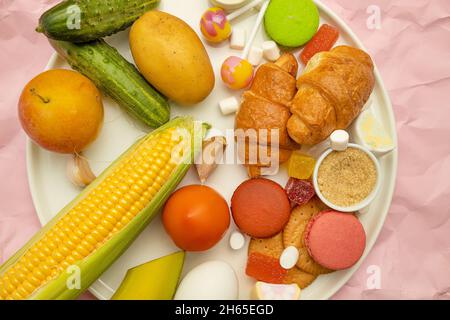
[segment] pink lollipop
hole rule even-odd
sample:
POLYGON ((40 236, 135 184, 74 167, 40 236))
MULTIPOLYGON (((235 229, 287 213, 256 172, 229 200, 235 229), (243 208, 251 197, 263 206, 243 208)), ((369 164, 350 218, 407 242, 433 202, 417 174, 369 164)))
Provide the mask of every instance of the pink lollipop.
POLYGON ((253 67, 247 59, 248 54, 261 24, 266 10, 268 5, 270 1, 266 0, 261 9, 258 15, 256 22, 249 39, 245 47, 241 57, 231 56, 224 61, 221 68, 221 77, 226 86, 230 88, 235 90, 239 90, 248 87, 252 81, 254 72, 253 67))
POLYGON ((254 0, 245 6, 239 9, 228 15, 226 15, 225 11, 221 8, 217 7, 209 8, 202 16, 200 23, 200 28, 203 35, 208 41, 215 43, 219 43, 226 40, 230 37, 232 31, 230 21, 231 21, 249 10, 256 6, 264 0, 254 0))

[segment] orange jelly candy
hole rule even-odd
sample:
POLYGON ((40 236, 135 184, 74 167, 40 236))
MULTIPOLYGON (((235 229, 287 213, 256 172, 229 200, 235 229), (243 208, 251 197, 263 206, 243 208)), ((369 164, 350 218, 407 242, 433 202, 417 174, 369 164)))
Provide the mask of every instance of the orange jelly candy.
POLYGON ((246 274, 251 277, 255 278, 256 280, 274 284, 282 284, 283 280, 287 273, 287 270, 283 269, 279 264, 279 260, 274 258, 257 252, 254 252, 249 255, 246 268, 246 274))
POLYGON ((290 157, 288 164, 288 173, 289 177, 292 177, 297 179, 306 180, 310 179, 314 171, 316 160, 308 155, 305 155, 299 152, 293 152, 290 157))
POLYGON ((323 24, 315 35, 305 47, 300 56, 302 62, 306 65, 313 56, 319 52, 328 51, 333 47, 337 40, 339 36, 339 30, 331 25, 323 24))

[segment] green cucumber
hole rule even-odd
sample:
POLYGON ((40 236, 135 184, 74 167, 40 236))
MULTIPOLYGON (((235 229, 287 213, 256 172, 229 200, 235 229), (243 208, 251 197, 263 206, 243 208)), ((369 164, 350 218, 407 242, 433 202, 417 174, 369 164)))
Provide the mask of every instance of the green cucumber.
POLYGON ((87 42, 107 36, 126 29, 136 20, 146 12, 154 8, 159 4, 160 0, 67 0, 62 2, 45 12, 41 17, 39 21, 39 25, 36 30, 43 33, 48 37, 52 39, 73 42, 87 42))
POLYGON ((66 59, 70 66, 90 79, 105 93, 113 99, 130 114, 147 125, 154 128, 158 127, 167 122, 170 117, 170 108, 167 100, 143 78, 134 65, 124 59, 116 49, 110 46, 103 40, 98 40, 91 42, 78 44, 62 41, 51 40, 50 42, 57 52, 66 59))

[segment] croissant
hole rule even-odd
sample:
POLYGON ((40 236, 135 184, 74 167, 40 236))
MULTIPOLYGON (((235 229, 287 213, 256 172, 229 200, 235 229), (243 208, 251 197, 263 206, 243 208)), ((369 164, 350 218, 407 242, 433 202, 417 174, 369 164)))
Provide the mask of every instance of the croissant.
POLYGON ((241 129, 244 134, 249 133, 250 129, 254 129, 257 133, 261 133, 260 129, 266 129, 267 133, 263 138, 259 135, 253 140, 246 138, 243 142, 245 148, 239 148, 238 153, 240 159, 247 168, 250 177, 255 177, 261 175, 261 168, 266 167, 271 167, 273 159, 278 158, 279 164, 288 160, 292 150, 298 148, 298 145, 289 137, 286 126, 291 114, 289 110, 289 105, 296 93, 296 76, 298 69, 298 64, 295 58, 292 54, 284 54, 274 63, 267 63, 260 66, 256 72, 253 82, 249 90, 243 93, 241 105, 236 116, 236 120, 235 125, 236 129, 241 129), (278 129, 278 138, 279 148, 272 148, 271 134, 274 129, 278 129), (267 157, 258 152, 262 145, 267 157))
POLYGON ((374 88, 374 65, 369 55, 363 51, 349 46, 339 46, 328 52, 318 53, 310 60, 301 76, 297 79, 297 93, 289 106, 292 114, 287 123, 287 129, 291 138, 300 144, 313 145, 325 140, 335 129, 346 129, 360 113, 374 88))

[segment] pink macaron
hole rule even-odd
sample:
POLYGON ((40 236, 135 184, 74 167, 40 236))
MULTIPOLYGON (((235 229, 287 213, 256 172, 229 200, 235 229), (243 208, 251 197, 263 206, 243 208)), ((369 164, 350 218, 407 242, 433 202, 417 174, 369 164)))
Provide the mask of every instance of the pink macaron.
POLYGON ((351 214, 334 211, 324 211, 312 218, 307 227, 305 235, 305 244, 311 257, 319 264, 331 270, 339 270, 346 269, 354 265, 361 257, 364 251, 366 243, 366 235, 363 227, 358 218, 351 214))

